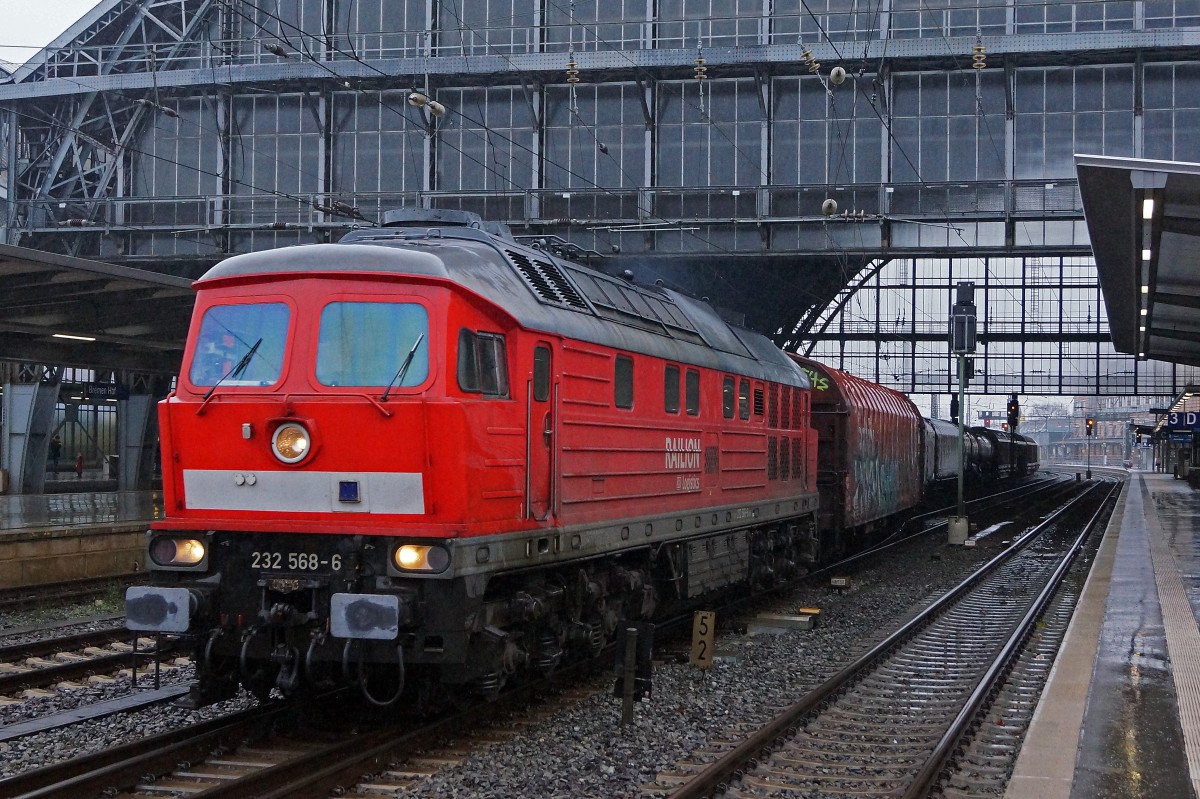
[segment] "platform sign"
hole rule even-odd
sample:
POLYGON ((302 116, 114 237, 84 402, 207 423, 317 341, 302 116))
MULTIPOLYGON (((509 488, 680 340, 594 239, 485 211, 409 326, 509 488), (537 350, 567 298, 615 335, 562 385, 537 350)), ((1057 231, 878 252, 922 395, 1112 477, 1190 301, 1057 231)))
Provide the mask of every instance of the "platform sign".
POLYGON ((92 401, 110 399, 125 400, 129 400, 129 391, 128 387, 117 384, 94 382, 83 384, 83 392, 86 398, 92 401))
POLYGON ((1193 440, 1193 432, 1190 430, 1174 430, 1170 432, 1170 440, 1172 443, 1183 444, 1190 444, 1193 440))
POLYGON ((1168 412, 1164 427, 1170 430, 1192 429, 1200 426, 1200 413, 1193 411, 1168 412))
POLYGON ((692 642, 690 664, 704 670, 710 669, 713 663, 715 630, 715 611, 699 611, 694 614, 692 642))

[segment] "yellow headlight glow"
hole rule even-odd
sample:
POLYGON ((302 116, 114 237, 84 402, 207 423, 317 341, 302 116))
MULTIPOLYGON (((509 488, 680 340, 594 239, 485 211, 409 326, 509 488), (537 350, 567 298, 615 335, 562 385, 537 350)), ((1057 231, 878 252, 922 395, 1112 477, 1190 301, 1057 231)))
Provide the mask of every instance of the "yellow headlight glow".
POLYGON ((422 547, 411 545, 404 545, 399 548, 396 553, 396 562, 399 568, 409 569, 418 568, 425 564, 427 547, 422 547))
POLYGON ((272 446, 275 456, 285 463, 295 463, 303 459, 309 450, 310 446, 310 437, 308 432, 302 425, 295 423, 287 423, 280 426, 275 432, 272 438, 272 446))
POLYGON ((443 571, 448 567, 450 560, 449 552, 441 547, 409 544, 405 544, 398 547, 393 554, 393 562, 398 569, 408 571, 418 571, 438 573, 443 571))
POLYGON ((206 554, 206 547, 202 541, 195 539, 178 539, 167 537, 161 537, 154 540, 150 548, 151 559, 160 566, 190 566, 198 564, 203 560, 206 554))

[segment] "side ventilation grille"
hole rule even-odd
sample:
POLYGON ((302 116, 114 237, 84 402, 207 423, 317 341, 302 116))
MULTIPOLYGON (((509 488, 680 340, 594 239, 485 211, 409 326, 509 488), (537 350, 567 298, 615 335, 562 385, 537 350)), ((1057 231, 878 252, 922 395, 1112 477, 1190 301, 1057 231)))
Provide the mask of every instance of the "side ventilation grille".
POLYGON ((588 305, 555 264, 538 259, 532 259, 521 253, 511 250, 504 250, 519 272, 537 296, 546 302, 569 306, 589 311, 588 305))

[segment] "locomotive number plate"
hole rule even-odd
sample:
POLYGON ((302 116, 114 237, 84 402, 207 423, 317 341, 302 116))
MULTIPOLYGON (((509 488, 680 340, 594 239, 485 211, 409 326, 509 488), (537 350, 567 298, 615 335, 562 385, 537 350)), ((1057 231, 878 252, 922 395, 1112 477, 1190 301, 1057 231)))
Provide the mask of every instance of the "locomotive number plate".
POLYGON ((250 568, 273 571, 300 572, 314 572, 325 570, 340 571, 342 566, 342 555, 336 554, 329 556, 323 556, 316 553, 295 552, 252 551, 250 568))

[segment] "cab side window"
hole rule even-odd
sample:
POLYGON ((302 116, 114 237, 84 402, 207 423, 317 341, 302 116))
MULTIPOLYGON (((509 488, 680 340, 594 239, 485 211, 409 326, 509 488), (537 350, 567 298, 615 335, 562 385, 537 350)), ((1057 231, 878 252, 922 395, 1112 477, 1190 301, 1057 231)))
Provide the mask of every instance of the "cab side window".
POLYGON ((464 328, 460 332, 458 342, 457 378, 461 391, 495 397, 507 397, 509 393, 505 341, 502 335, 472 331, 464 328))

